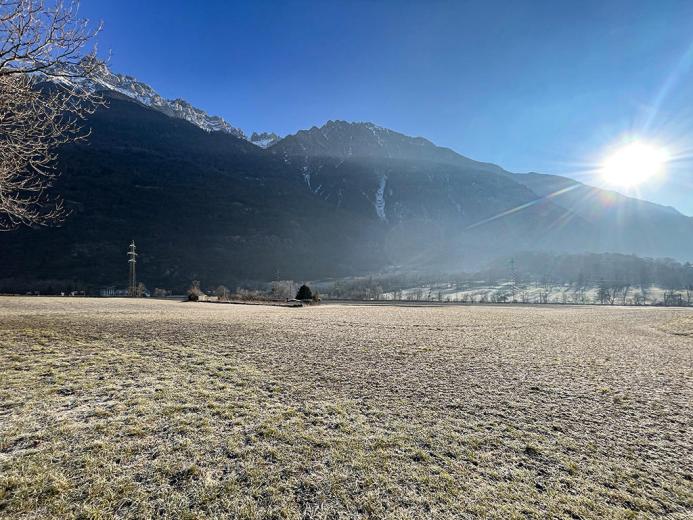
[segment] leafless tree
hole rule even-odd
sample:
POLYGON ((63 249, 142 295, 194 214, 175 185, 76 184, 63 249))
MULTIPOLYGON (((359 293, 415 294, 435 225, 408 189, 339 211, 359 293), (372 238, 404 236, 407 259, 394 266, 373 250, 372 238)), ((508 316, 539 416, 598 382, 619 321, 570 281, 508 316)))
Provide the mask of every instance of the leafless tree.
POLYGON ((585 288, 583 283, 578 283, 575 287, 573 291, 573 301, 577 303, 585 303, 586 297, 585 288))
POLYGON ((547 279, 543 279, 540 286, 538 294, 539 298, 539 303, 544 304, 548 304, 551 293, 553 288, 551 283, 547 279))
POLYGON ((675 290, 671 289, 673 290, 668 290, 664 292, 664 298, 663 302, 665 306, 683 306, 684 302, 683 295, 675 290))
POLYGON ((296 293, 295 285, 294 281, 290 280, 277 280, 272 282, 271 287, 271 298, 278 300, 284 300, 292 298, 296 293))
POLYGON ((568 302, 568 294, 567 289, 563 289, 561 292, 561 300, 562 304, 567 304, 568 302))
POLYGON ((60 220, 66 215, 60 199, 52 199, 47 192, 57 175, 55 168, 56 148, 65 143, 86 137, 81 127, 81 121, 101 103, 99 97, 80 86, 80 81, 89 77, 100 64, 95 58, 95 49, 85 56, 84 49, 100 29, 91 27, 89 21, 78 17, 78 3, 70 0, 65 3, 60 0, 0 0, 0 231, 10 230, 22 225, 46 225, 60 220), (46 79, 53 79, 49 88, 46 79))
POLYGON ((218 286, 215 292, 218 301, 229 301, 230 292, 228 288, 223 285, 219 285, 221 286, 218 286))
POLYGON ((189 289, 188 290, 188 301, 199 301, 204 294, 200 288, 200 282, 197 280, 193 280, 189 289))

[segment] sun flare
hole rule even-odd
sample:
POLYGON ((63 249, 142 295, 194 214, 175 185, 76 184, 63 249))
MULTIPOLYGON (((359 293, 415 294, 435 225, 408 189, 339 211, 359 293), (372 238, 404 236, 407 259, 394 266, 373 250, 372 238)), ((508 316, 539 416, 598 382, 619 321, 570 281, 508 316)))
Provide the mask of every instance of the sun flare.
POLYGON ((634 187, 663 172, 668 156, 666 150, 640 141, 634 141, 618 149, 604 161, 601 170, 601 174, 604 180, 610 184, 623 187, 634 187))

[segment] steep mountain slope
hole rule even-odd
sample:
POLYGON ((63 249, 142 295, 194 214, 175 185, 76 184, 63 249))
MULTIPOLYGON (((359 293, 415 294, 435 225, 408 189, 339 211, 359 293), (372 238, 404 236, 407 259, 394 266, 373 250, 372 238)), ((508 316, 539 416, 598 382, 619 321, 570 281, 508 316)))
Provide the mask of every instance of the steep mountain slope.
POLYGON ((460 155, 450 149, 437 146, 422 137, 411 137, 367 122, 357 123, 342 121, 328 121, 325 125, 307 130, 302 130, 279 141, 272 149, 274 153, 287 157, 330 157, 342 159, 353 157, 381 158, 426 161, 463 167, 477 171, 486 171, 501 174, 507 173, 497 165, 475 161, 460 155))
MULTIPOLYGON (((564 251, 616 252, 682 258, 693 258, 693 246, 689 238, 693 233, 692 220, 669 208, 583 185, 562 177, 537 174, 512 174, 495 165, 477 162, 421 138, 412 138, 371 124, 331 121, 322 127, 301 131, 278 142, 269 150, 300 168, 307 188, 338 207, 374 213, 381 221, 393 224, 420 219, 443 226, 446 240, 453 241, 468 233, 468 225, 478 230, 472 251, 492 252, 537 248, 564 251), (501 234, 490 228, 491 224, 504 229, 501 234), (495 215, 500 219, 485 222, 495 215)), ((470 251, 468 241, 464 249, 470 251)))
POLYGON ((66 147, 60 153, 58 189, 72 213, 61 228, 26 229, 0 234, 0 290, 18 290, 33 286, 64 288, 72 285, 124 285, 127 273, 125 250, 130 240, 136 240, 140 254, 138 266, 139 277, 148 287, 185 288, 192 279, 200 279, 205 287, 223 283, 231 287, 243 279, 306 278, 349 274, 382 268, 381 235, 368 219, 335 209, 306 190, 299 175, 289 172, 286 164, 256 146, 223 132, 207 133, 185 121, 168 117, 119 94, 107 94, 109 107, 98 111, 88 122, 93 131, 88 143, 66 147))
POLYGON ((309 190, 338 206, 366 212, 368 207, 381 221, 393 223, 414 218, 430 218, 434 215, 459 218, 466 226, 491 215, 493 211, 500 212, 537 198, 531 190, 518 183, 497 166, 468 159, 448 149, 439 147, 423 138, 414 138, 367 123, 350 123, 342 121, 330 121, 322 127, 299 132, 283 139, 271 147, 270 151, 301 170, 301 174, 309 190))
POLYGON ((467 268, 495 255, 522 249, 548 247, 561 250, 568 250, 574 245, 562 230, 567 222, 576 233, 589 234, 588 225, 578 217, 549 201, 544 201, 498 166, 471 160, 421 138, 413 138, 367 123, 348 123, 341 121, 331 121, 322 127, 299 132, 278 142, 269 150, 299 169, 308 189, 335 207, 376 217, 383 225, 399 230, 396 250, 401 254, 407 241, 412 249, 420 248, 420 254, 412 256, 412 262, 442 268, 459 268, 463 258, 467 268))

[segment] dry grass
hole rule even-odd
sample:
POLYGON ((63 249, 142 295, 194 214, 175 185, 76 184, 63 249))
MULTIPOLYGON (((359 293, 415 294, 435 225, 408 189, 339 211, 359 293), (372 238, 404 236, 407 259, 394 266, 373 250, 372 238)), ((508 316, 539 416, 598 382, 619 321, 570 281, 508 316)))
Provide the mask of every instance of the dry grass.
POLYGON ((693 514, 693 314, 681 310, 606 308, 324 306, 296 309, 250 306, 219 306, 152 301, 1 298, 0 303, 0 516, 7 518, 527 518, 691 518, 693 514))

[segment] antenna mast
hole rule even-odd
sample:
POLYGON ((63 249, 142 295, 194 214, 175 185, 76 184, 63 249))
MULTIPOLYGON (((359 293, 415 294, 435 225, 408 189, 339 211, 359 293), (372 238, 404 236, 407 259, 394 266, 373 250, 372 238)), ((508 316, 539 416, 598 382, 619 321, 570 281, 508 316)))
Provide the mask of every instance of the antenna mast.
POLYGON ((137 296, 136 269, 136 257, 137 255, 134 240, 131 243, 127 254, 129 258, 129 275, 128 292, 128 296, 133 297, 137 296))

